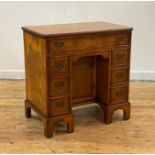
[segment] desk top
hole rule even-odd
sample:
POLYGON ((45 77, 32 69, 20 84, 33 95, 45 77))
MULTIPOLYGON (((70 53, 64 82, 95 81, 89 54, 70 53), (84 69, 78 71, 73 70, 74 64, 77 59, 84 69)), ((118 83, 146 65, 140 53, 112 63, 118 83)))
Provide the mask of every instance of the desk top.
POLYGON ((130 27, 120 25, 104 22, 85 22, 83 23, 79 23, 65 24, 49 25, 31 26, 22 27, 23 30, 28 32, 32 33, 41 37, 46 37, 62 35, 67 35, 80 34, 97 33, 106 32, 117 31, 121 31, 132 30, 132 28, 130 27))

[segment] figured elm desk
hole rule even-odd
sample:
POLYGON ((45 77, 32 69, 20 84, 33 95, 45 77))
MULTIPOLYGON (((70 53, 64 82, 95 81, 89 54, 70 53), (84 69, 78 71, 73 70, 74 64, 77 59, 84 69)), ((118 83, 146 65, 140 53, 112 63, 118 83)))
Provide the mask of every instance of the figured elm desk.
POLYGON ((108 124, 112 122, 112 115, 115 110, 119 109, 123 109, 124 113, 124 119, 127 120, 130 116, 130 104, 128 100, 129 92, 129 82, 130 60, 131 37, 132 29, 133 28, 103 22, 89 22, 85 23, 39 26, 22 27, 24 34, 24 40, 26 75, 26 89, 25 112, 27 118, 31 117, 31 108, 37 112, 42 118, 44 125, 44 132, 46 137, 51 137, 53 133, 53 127, 60 121, 65 121, 67 124, 67 128, 68 132, 74 132, 74 120, 72 112, 72 107, 84 104, 89 104, 95 102, 99 103, 99 104, 104 111, 104 122, 108 124))

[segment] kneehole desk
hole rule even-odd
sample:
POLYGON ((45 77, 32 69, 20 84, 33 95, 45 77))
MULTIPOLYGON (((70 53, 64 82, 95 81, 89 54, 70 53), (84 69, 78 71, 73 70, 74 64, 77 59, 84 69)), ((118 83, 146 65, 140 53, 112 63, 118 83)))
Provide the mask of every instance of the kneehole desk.
POLYGON ((25 112, 27 118, 31 117, 31 108, 37 112, 42 118, 44 126, 44 133, 46 137, 52 137, 54 126, 60 121, 65 121, 67 124, 67 132, 74 132, 74 118, 72 112, 72 107, 90 103, 97 102, 104 111, 104 122, 108 124, 112 122, 112 116, 114 111, 118 109, 123 109, 125 120, 129 119, 130 115, 129 90, 130 57, 132 28, 104 22, 85 22, 87 23, 68 24, 22 27, 24 34, 25 67, 26 77, 26 89, 25 112))

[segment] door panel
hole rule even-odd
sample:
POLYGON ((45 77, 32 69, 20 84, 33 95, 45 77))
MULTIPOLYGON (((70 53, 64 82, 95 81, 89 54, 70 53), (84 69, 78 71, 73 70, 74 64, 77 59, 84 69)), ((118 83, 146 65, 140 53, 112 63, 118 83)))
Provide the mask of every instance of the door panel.
POLYGON ((72 102, 73 104, 79 102, 87 101, 88 100, 93 99, 95 98, 96 76, 96 57, 88 56, 89 57, 85 57, 79 58, 76 62, 72 62, 72 102))

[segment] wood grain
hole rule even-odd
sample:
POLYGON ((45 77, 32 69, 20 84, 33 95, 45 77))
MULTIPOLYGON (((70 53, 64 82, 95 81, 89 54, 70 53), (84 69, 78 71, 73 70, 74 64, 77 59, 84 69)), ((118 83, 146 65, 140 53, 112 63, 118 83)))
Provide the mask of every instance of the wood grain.
POLYGON ((132 30, 132 28, 130 27, 120 25, 104 22, 82 22, 84 23, 79 23, 65 24, 49 25, 31 26, 25 26, 21 28, 25 31, 26 31, 30 32, 36 35, 43 37, 48 37, 56 35, 76 34, 89 33, 89 32, 94 33, 98 32, 98 33, 102 32, 115 31, 132 30))
POLYGON ((122 31, 116 34, 111 32, 113 34, 108 35, 105 33, 93 34, 93 32, 89 33, 91 34, 78 35, 69 35, 64 37, 62 33, 62 36, 52 37, 48 39, 48 43, 49 55, 59 55, 63 53, 67 54, 68 53, 73 52, 77 54, 80 52, 78 51, 84 51, 82 52, 93 50, 103 50, 103 49, 115 46, 128 46, 129 44, 129 40, 128 31, 124 32, 125 31, 122 31))
POLYGON ((32 115, 33 119, 27 120, 24 115, 25 84, 25 81, 21 80, 14 81, 8 80, 0 80, 0 115, 1 113, 0 126, 1 131, 0 134, 0 153, 155 153, 155 110, 155 82, 131 82, 130 87, 130 100, 132 104, 131 119, 127 121, 122 121, 122 111, 120 110, 116 111, 113 116, 113 123, 110 125, 105 125, 103 122, 103 112, 96 104, 87 106, 79 107, 73 110, 75 121, 75 127, 76 132, 69 134, 64 134, 65 124, 60 123, 55 130, 56 136, 51 139, 47 139, 42 135, 43 126, 38 115, 32 111, 32 115))
POLYGON ((81 58, 76 62, 72 64, 72 93, 72 104, 77 104, 75 103, 89 100, 94 99, 96 94, 95 90, 96 84, 96 78, 95 74, 96 68, 96 63, 95 57, 84 57, 82 58, 81 58), (80 92, 79 90, 80 87, 80 92), (80 75, 79 73, 80 71, 80 75))
POLYGON ((48 112, 47 105, 47 84, 46 86, 47 81, 46 59, 46 44, 45 40, 42 39, 32 35, 28 33, 24 33, 24 42, 25 42, 24 46, 25 60, 25 64, 26 84, 26 88, 27 92, 26 99, 31 101, 46 117, 47 115, 47 110, 48 112))

